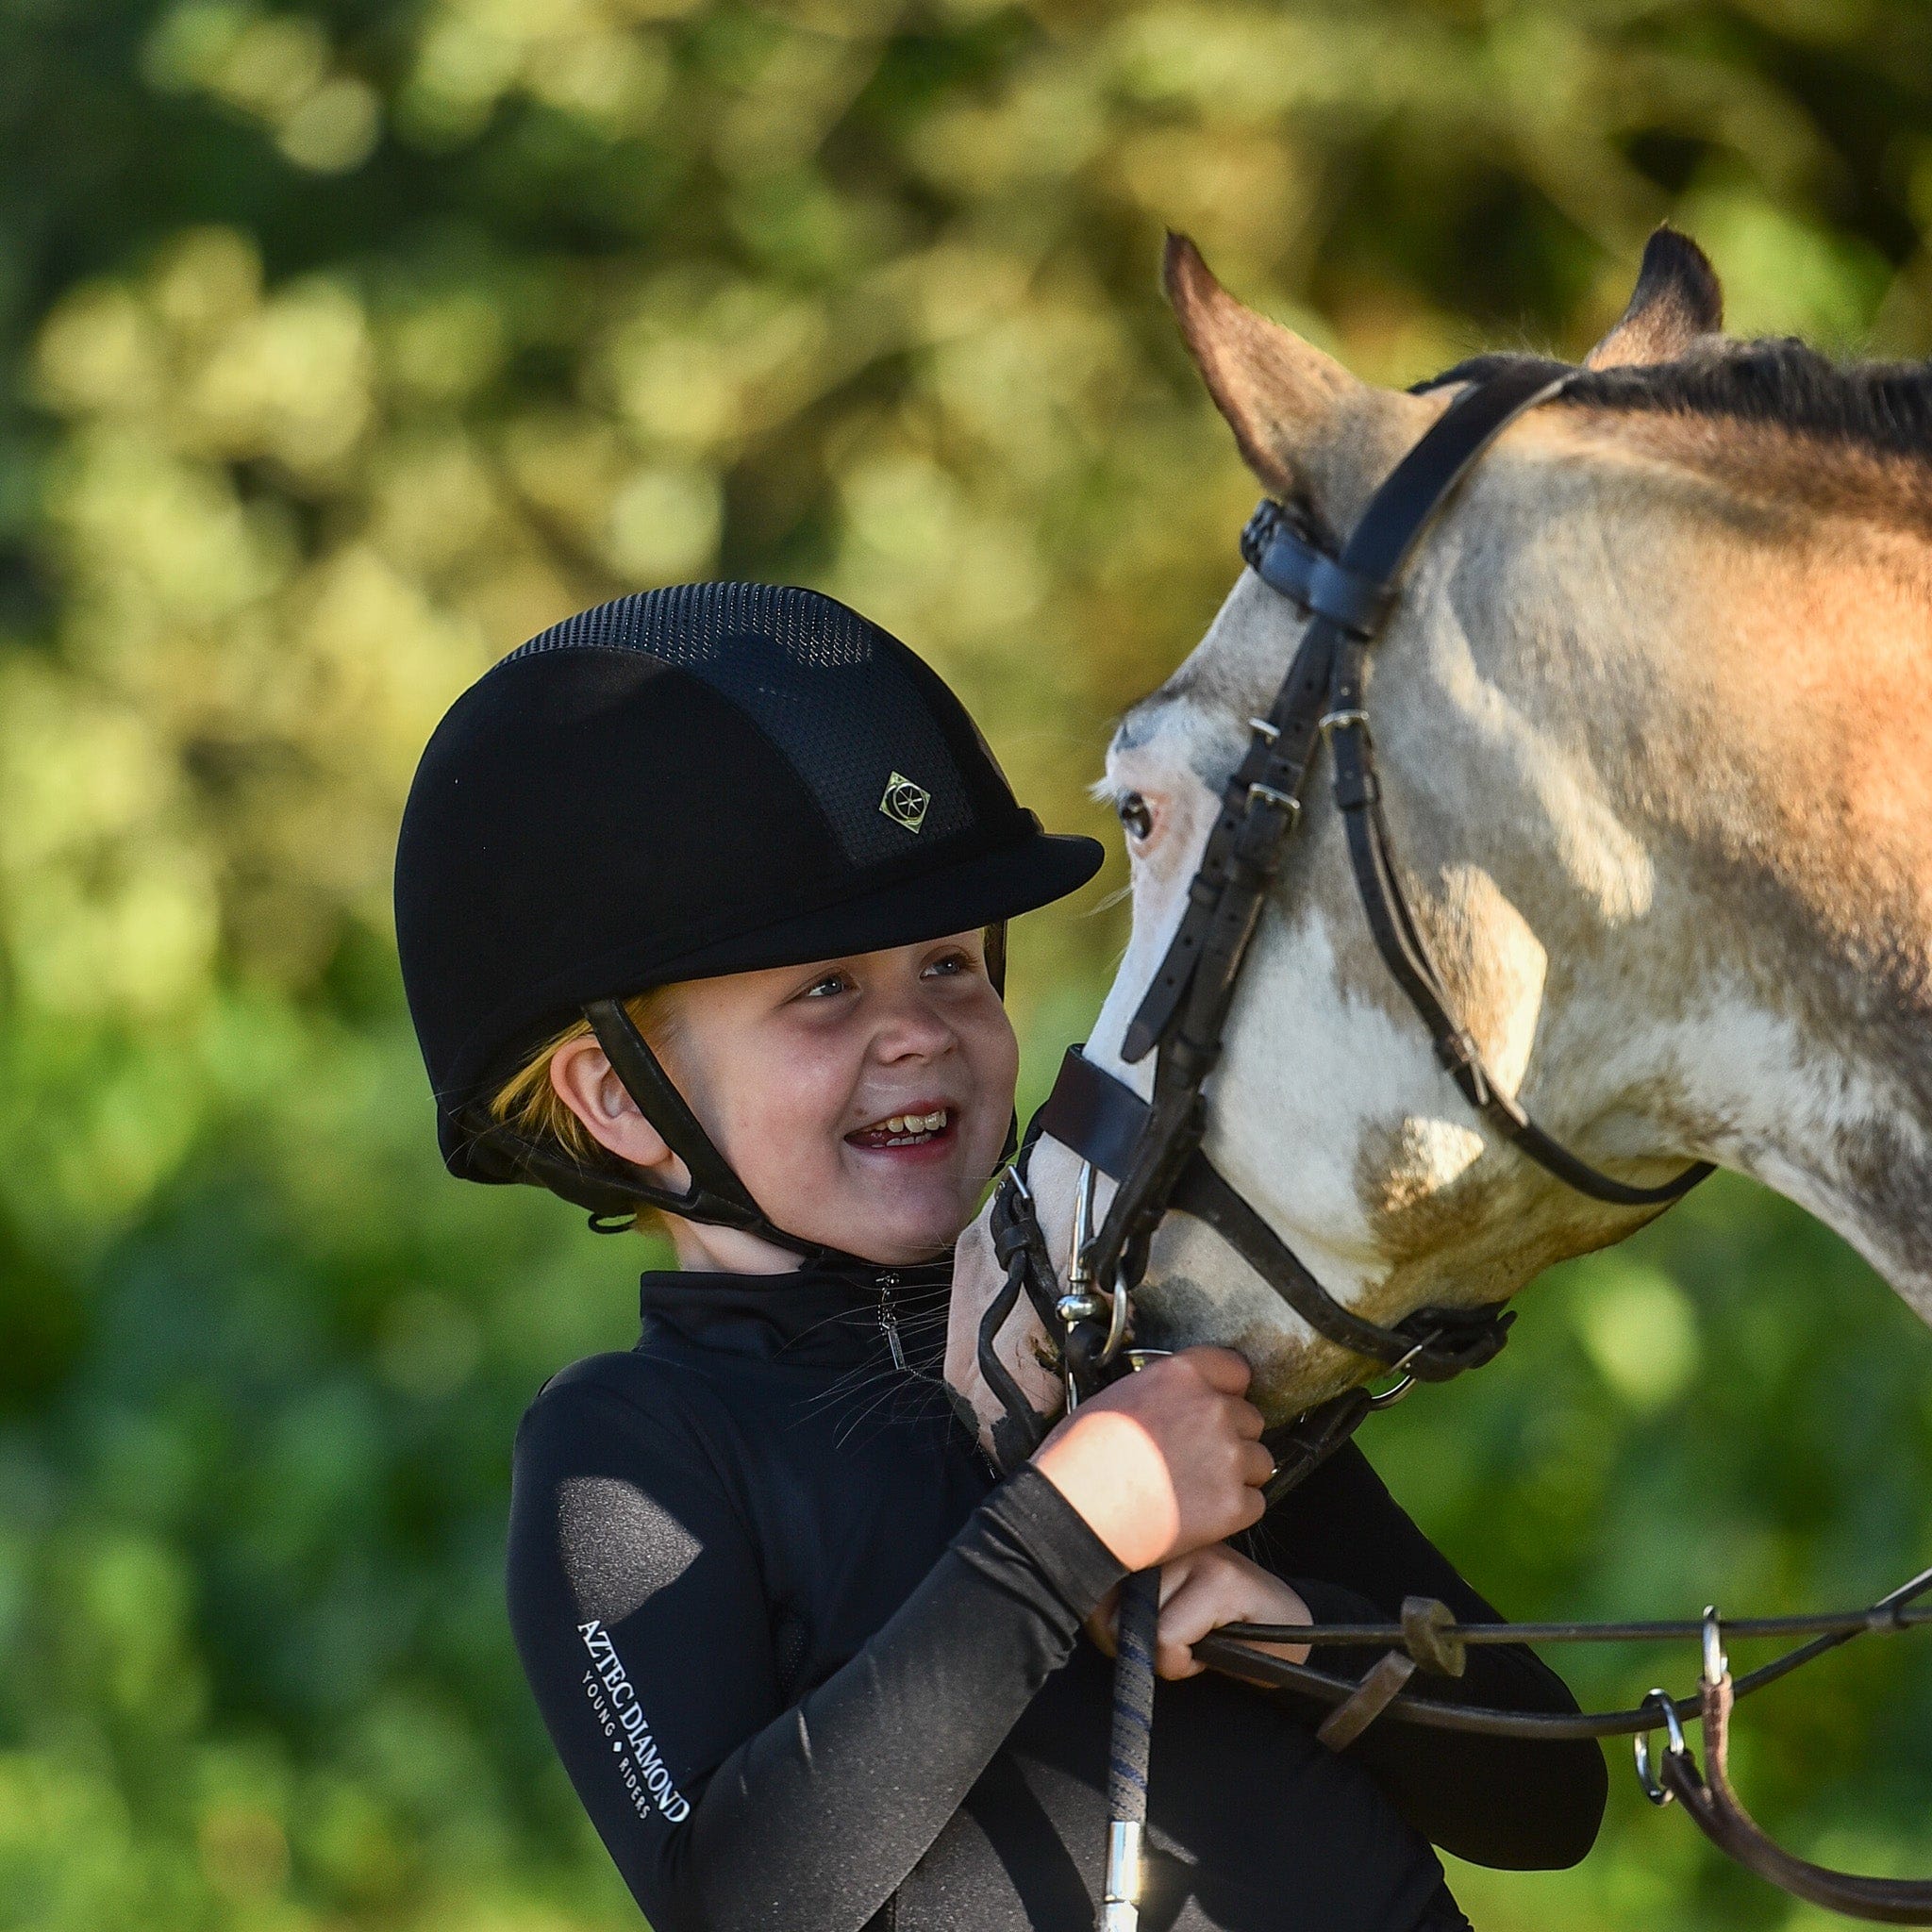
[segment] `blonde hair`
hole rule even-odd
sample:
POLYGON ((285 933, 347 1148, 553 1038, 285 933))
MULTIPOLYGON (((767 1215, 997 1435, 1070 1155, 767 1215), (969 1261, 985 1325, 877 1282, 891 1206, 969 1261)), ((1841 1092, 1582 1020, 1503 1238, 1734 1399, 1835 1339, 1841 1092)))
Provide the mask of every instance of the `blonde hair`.
MULTIPOLYGON (((551 1063, 558 1049, 592 1032, 589 1020, 580 1017, 538 1047, 516 1073, 503 1083, 488 1102, 491 1118, 538 1147, 559 1152, 591 1172, 625 1164, 599 1142, 558 1092, 550 1077, 551 1063)), ((675 997, 681 988, 666 984, 631 996, 624 1002, 625 1011, 655 1052, 658 1052, 676 1030, 675 997)), ((660 1210, 641 1207, 630 1221, 633 1229, 662 1231, 660 1210)))

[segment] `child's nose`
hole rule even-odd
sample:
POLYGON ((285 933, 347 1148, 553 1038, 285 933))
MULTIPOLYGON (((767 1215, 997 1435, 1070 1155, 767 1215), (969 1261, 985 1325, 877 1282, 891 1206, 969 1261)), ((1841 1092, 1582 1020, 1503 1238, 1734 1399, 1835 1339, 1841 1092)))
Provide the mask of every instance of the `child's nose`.
POLYGON ((915 992, 899 1000, 885 1018, 875 1041, 875 1049, 883 1058, 938 1056, 956 1044, 958 1036, 949 1021, 935 1002, 915 992))

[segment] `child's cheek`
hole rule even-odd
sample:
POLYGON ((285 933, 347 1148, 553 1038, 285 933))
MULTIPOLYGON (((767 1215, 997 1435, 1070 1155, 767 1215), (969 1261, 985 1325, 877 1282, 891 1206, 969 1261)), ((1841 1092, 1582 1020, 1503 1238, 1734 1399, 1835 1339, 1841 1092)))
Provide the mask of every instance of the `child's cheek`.
POLYGON ((845 1094, 834 1092, 815 1057, 798 1051, 794 1043, 781 1042, 748 1054, 732 1071, 731 1131, 726 1144, 731 1163, 755 1196, 782 1225, 786 1218, 777 1206, 781 1198, 808 1201, 840 1174, 845 1094))

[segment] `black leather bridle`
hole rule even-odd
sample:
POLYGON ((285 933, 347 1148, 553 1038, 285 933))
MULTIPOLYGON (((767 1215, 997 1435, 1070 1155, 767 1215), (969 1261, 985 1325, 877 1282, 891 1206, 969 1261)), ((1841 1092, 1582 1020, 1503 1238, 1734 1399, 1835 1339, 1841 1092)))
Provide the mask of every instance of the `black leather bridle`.
MULTIPOLYGON (((981 1322, 977 1365, 1007 1413, 994 1440, 1003 1461, 1029 1455, 1043 1431, 991 1345, 1024 1289, 1059 1342, 1070 1401, 1106 1378, 1131 1337, 1131 1296, 1144 1274, 1152 1234, 1168 1210, 1185 1211, 1216 1230, 1319 1336, 1383 1368, 1420 1381, 1443 1380, 1493 1357, 1514 1315, 1505 1309, 1425 1307, 1385 1326, 1341 1306, 1204 1152, 1208 1081, 1217 1065, 1239 975, 1298 822, 1319 745, 1327 742, 1353 874, 1377 950, 1428 1029, 1438 1057, 1480 1118, 1536 1163, 1574 1190, 1617 1206, 1655 1207, 1674 1201, 1712 1171, 1701 1161, 1658 1187, 1623 1182, 1580 1158, 1538 1125, 1491 1074, 1473 1038, 1455 1017, 1391 861, 1365 699, 1369 649, 1395 608, 1400 575, 1424 529, 1482 451, 1520 413, 1561 392, 1571 366, 1525 357, 1494 368, 1464 390, 1378 487, 1339 556, 1324 551, 1283 504, 1264 499, 1241 536, 1241 556, 1257 576, 1308 618, 1287 675, 1266 714, 1251 720, 1248 748, 1226 786, 1179 924, 1124 1040, 1126 1062, 1156 1055, 1151 1103, 1073 1048, 994 1201, 991 1231, 1008 1279, 981 1322), (1081 1229, 1066 1294, 1060 1292, 1026 1190, 1025 1157, 1041 1132, 1070 1147, 1086 1166, 1118 1183, 1100 1227, 1081 1229)), ((1276 1496, 1346 1436, 1375 1400, 1356 1390, 1306 1417, 1277 1453, 1276 1496)))

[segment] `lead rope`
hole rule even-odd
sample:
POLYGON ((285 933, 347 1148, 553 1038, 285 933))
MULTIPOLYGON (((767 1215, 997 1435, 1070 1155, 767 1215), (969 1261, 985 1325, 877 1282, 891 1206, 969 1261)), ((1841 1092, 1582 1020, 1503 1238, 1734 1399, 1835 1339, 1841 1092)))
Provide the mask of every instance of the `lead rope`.
MULTIPOLYGON (((1158 1565, 1128 1574, 1118 1591, 1108 1770, 1109 1824, 1104 1886, 1102 1932, 1138 1932, 1141 1880, 1141 1841, 1146 1816, 1155 1693, 1160 1570, 1158 1565)), ((1093 1163, 1083 1161, 1074 1192, 1074 1214, 1067 1289, 1056 1307, 1066 1330, 1062 1354, 1068 1413, 1078 1406, 1083 1366, 1102 1374, 1119 1359, 1137 1372, 1160 1352, 1124 1348, 1129 1333, 1130 1295, 1118 1276, 1105 1298, 1095 1291, 1089 1262, 1098 1174, 1093 1163), (1090 1329, 1105 1317, 1106 1337, 1094 1347, 1090 1329), (1075 1330, 1090 1324, 1088 1345, 1075 1344, 1075 1330)))
MULTIPOLYGON (((1141 1873, 1141 1845, 1147 1812, 1160 1572, 1157 1566, 1128 1574, 1118 1589, 1108 1765, 1108 1832, 1104 1884, 1102 1932, 1138 1932, 1141 1873)), ((1081 1379, 1105 1371, 1118 1354, 1127 1331, 1128 1300, 1119 1281, 1107 1300, 1095 1292, 1089 1263, 1098 1175, 1094 1164, 1083 1160, 1076 1182, 1066 1292, 1055 1304, 1064 1330, 1061 1353, 1067 1414, 1072 1414, 1082 1398, 1081 1379), (1105 1315, 1107 1334, 1095 1348, 1091 1330, 1105 1315), (1083 1344, 1074 1339, 1085 1324, 1089 1330, 1083 1344)), ((1141 1366, 1142 1357, 1131 1353, 1126 1358, 1132 1370, 1141 1366)))
POLYGON ((1158 1566, 1130 1574, 1119 1588, 1108 1782, 1109 1821, 1102 1932, 1138 1932, 1141 1874, 1141 1836, 1146 1816, 1155 1686, 1155 1655, 1159 1602, 1159 1571, 1158 1566))

